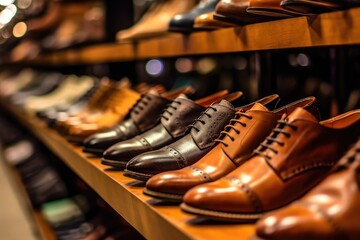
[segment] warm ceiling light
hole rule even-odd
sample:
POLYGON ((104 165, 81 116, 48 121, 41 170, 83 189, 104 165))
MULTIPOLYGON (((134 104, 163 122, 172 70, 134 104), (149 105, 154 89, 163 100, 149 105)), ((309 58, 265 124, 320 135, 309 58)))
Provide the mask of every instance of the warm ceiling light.
POLYGON ((14 36, 19 38, 20 37, 24 36, 27 30, 27 26, 24 22, 20 22, 16 24, 13 29, 13 34, 14 36))

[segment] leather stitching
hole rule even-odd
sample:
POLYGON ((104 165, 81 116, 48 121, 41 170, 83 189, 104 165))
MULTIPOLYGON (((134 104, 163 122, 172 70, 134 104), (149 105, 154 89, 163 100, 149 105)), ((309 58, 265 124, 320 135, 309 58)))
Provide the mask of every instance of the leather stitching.
POLYGON ((282 178, 285 180, 300 174, 306 171, 319 168, 331 167, 335 165, 337 163, 335 162, 315 162, 313 163, 299 166, 295 168, 287 170, 285 173, 281 174, 282 178))
POLYGON ((263 207, 261 201, 257 195, 247 184, 243 183, 240 179, 234 178, 225 177, 225 179, 227 179, 234 185, 238 186, 248 197, 252 205, 257 212, 263 212, 263 207))
POLYGON ((209 174, 208 174, 203 170, 199 168, 193 166, 189 166, 189 170, 190 169, 194 172, 196 172, 203 182, 208 182, 212 181, 212 180, 209 174))
POLYGON ((179 167, 182 168, 186 166, 187 164, 187 162, 183 156, 182 156, 180 152, 179 152, 175 149, 168 146, 166 146, 165 149, 168 150, 168 151, 173 157, 176 161, 179 167))

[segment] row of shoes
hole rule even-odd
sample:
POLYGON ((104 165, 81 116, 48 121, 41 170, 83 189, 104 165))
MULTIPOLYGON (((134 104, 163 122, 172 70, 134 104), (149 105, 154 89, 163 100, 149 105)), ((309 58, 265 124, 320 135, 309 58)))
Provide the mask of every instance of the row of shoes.
POLYGON ((317 1, 299 0, 203 0, 199 1, 193 0, 184 1, 174 0, 164 0, 160 1, 155 1, 149 9, 139 21, 129 29, 118 31, 117 38, 120 41, 136 40, 160 35, 170 31, 187 33, 202 30, 208 30, 228 27, 232 27, 293 17, 316 14, 355 7, 360 5, 360 1, 347 1, 337 2, 326 0, 317 1))
POLYGON ((46 220, 54 231, 57 239, 72 240, 109 239, 144 239, 138 232, 125 221, 101 199, 90 190, 89 187, 77 178, 73 178, 54 164, 56 158, 48 151, 35 139, 23 130, 3 113, 0 114, 0 135, 3 159, 17 170, 25 188, 33 207, 39 209, 46 220), (72 181, 67 183, 62 180, 62 176, 72 181), (70 184, 74 188, 73 186, 80 186, 75 190, 69 188, 70 184))
MULTIPOLYGON (((173 90, 170 98, 167 92, 153 92, 154 87, 144 88, 142 94, 126 87, 117 87, 111 86, 109 91, 105 89, 101 103, 110 101, 111 105, 119 105, 124 112, 114 125, 108 124, 109 130, 101 131, 95 127, 108 121, 108 112, 85 108, 76 115, 56 122, 55 126, 71 140, 70 136, 77 136, 76 142, 84 145, 84 152, 102 156, 101 163, 123 171, 125 176, 146 182, 144 194, 167 201, 182 202, 180 206, 183 211, 209 218, 231 221, 255 221, 270 211, 287 206, 314 188, 333 171, 356 163, 358 144, 343 158, 350 159, 347 164, 338 165, 347 160, 340 160, 351 145, 356 143, 360 134, 360 109, 353 110, 321 122, 315 97, 304 98, 281 107, 277 106, 280 99, 277 94, 273 94, 246 105, 240 104, 242 92, 229 93, 223 90, 201 99, 191 100, 184 91, 189 88, 173 90), (112 95, 120 89, 137 93, 136 101, 132 95, 124 95, 120 98, 112 95), (72 135, 69 129, 80 129, 84 135, 72 135), (96 129, 95 134, 89 134, 89 129, 96 129)), ((340 200, 331 193, 323 195, 324 204, 330 205, 344 203, 338 212, 329 207, 329 214, 335 213, 334 222, 342 218, 343 210, 356 218, 358 204, 354 200, 360 193, 352 184, 340 200)), ((277 223, 271 215, 270 220, 264 222, 273 224, 269 228, 263 221, 259 222, 258 235, 268 237, 276 231, 277 223)), ((285 234, 295 233, 292 237, 315 234, 319 227, 312 223, 314 233, 305 229, 301 233, 291 230, 285 234)), ((343 234, 357 234, 355 223, 353 228, 345 229, 343 234)), ((312 216, 322 226, 328 218, 318 220, 316 213, 312 216)), ((279 225, 279 231, 293 225, 285 222, 285 226, 279 225)), ((292 217, 302 217, 301 212, 292 212, 292 217)), ((339 233, 328 232, 325 238, 339 233)), ((97 99, 98 89, 92 96, 97 99)), ((290 223, 301 224, 301 220, 290 223)))
POLYGON ((9 57, 11 61, 19 61, 36 57, 41 51, 56 50, 63 49, 72 46, 79 46, 85 44, 100 42, 105 40, 105 10, 104 3, 98 0, 76 1, 67 0, 63 1, 49 0, 34 0, 30 1, 17 1, 3 4, 7 4, 2 11, 8 12, 7 19, 3 19, 2 23, 0 39, 0 50, 7 53, 9 49, 13 48, 9 57))

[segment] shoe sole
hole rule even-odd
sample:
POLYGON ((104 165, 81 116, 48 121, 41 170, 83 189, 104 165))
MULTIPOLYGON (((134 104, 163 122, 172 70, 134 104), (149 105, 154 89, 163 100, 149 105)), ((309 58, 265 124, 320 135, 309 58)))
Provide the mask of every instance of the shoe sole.
POLYGON ((78 145, 82 145, 84 140, 86 139, 84 138, 70 135, 65 138, 70 142, 78 145))
POLYGON ((172 202, 181 203, 183 198, 183 195, 172 194, 168 193, 164 193, 150 190, 146 188, 145 188, 143 192, 144 194, 158 199, 172 202))
POLYGON ((216 211, 212 210, 208 210, 192 207, 186 204, 187 203, 182 203, 179 207, 185 212, 202 216, 211 219, 224 221, 239 222, 250 222, 256 221, 264 215, 264 213, 260 214, 249 214, 243 213, 245 214, 237 213, 232 213, 216 211))
POLYGON ((245 25, 248 23, 241 22, 241 21, 234 18, 227 17, 222 15, 216 14, 215 15, 214 13, 213 18, 216 20, 228 23, 235 24, 241 26, 245 25))
POLYGON ((102 157, 101 162, 101 164, 113 167, 117 169, 123 170, 125 167, 127 163, 128 162, 125 162, 113 160, 103 159, 102 157))
POLYGON ((123 175, 127 177, 133 178, 137 180, 143 181, 145 182, 150 179, 153 175, 141 173, 130 171, 126 169, 125 168, 123 175))
POLYGON ((86 153, 89 153, 94 154, 100 156, 102 156, 103 152, 107 149, 102 149, 90 148, 84 147, 82 151, 86 153))

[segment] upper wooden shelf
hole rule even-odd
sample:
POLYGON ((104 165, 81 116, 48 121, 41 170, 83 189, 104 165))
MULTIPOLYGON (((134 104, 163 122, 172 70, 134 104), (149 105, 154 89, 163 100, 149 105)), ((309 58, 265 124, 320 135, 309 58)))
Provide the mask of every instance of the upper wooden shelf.
POLYGON ((234 28, 229 28, 212 31, 205 31, 197 32, 187 35, 172 33, 159 37, 142 40, 131 43, 119 43, 105 44, 90 46, 78 49, 73 49, 44 54, 28 62, 29 64, 52 65, 69 65, 138 60, 144 59, 192 55, 249 51, 291 48, 360 44, 360 8, 354 8, 349 10, 322 14, 309 17, 300 17, 255 24, 234 28))
POLYGON ((190 239, 209 240, 213 239, 240 240, 250 239, 254 232, 254 225, 250 224, 232 224, 208 222, 203 219, 182 212, 178 206, 173 204, 167 204, 144 195, 142 192, 144 188, 144 183, 123 176, 122 171, 115 171, 108 167, 101 164, 99 158, 89 158, 82 151, 81 147, 77 147, 67 142, 65 139, 52 129, 48 128, 43 122, 23 112, 13 108, 4 101, 0 99, 0 107, 7 110, 13 115, 27 128, 91 187, 106 201, 125 219, 132 225, 147 239, 152 239, 156 240, 161 239, 190 239))

